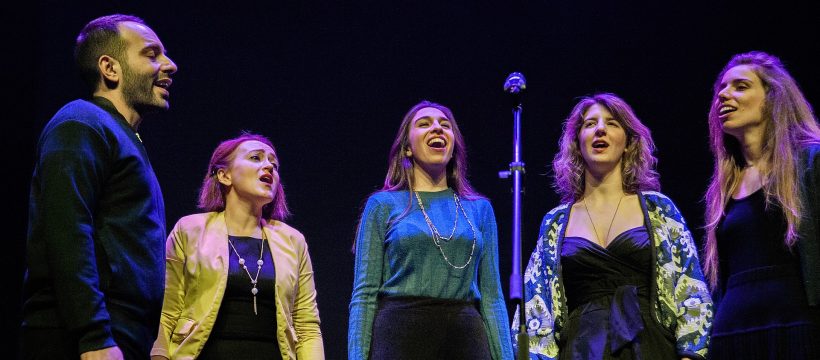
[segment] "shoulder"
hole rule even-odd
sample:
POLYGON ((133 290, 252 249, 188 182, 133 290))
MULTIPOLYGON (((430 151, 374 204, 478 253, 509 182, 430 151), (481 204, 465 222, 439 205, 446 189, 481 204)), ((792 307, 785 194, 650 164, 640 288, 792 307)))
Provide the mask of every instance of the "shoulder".
POLYGON ((75 100, 62 107, 49 121, 43 129, 40 139, 41 144, 47 148, 68 149, 84 149, 90 146, 106 146, 105 143, 110 142, 107 138, 116 121, 108 112, 96 105, 86 100, 75 100))
POLYGON ((656 203, 661 202, 669 202, 671 203, 672 201, 668 196, 660 192, 656 191, 641 191, 640 194, 642 196, 648 201, 651 201, 656 203))
POLYGON ((477 208, 477 209, 493 211, 493 207, 491 201, 486 197, 479 195, 473 195, 475 196, 466 197, 458 196, 461 202, 477 208))
POLYGON ((293 227, 281 221, 277 220, 272 220, 265 225, 268 229, 274 232, 288 237, 299 243, 305 243, 305 238, 303 234, 299 231, 293 227))
POLYGON ((279 220, 271 220, 264 225, 270 237, 268 239, 272 245, 286 252, 291 251, 295 251, 296 254, 301 254, 306 252, 308 246, 304 235, 299 231, 293 227, 279 220))
POLYGON ((365 204, 365 211, 374 211, 375 209, 386 208, 388 209, 394 207, 407 204, 409 193, 408 191, 378 191, 369 195, 365 204))
POLYGON ((805 146, 801 151, 801 159, 803 159, 803 163, 811 167, 817 167, 820 163, 820 143, 812 143, 805 146))
POLYGON ((809 143, 803 147, 802 152, 806 154, 816 156, 820 155, 820 143, 809 143))
POLYGON ((75 100, 63 106, 54 116, 48 124, 49 127, 54 127, 67 122, 74 122, 86 125, 92 127, 98 127, 105 126, 105 120, 110 119, 111 115, 106 111, 93 103, 86 100, 75 100))
POLYGON ((542 222, 542 226, 548 223, 553 222, 559 219, 567 213, 571 204, 567 203, 564 203, 552 209, 546 213, 543 217, 542 222))
POLYGON ((406 201, 407 196, 408 198, 409 192, 407 191, 378 191, 369 195, 367 201, 369 203, 375 203, 379 204, 392 203, 402 200, 406 201))
POLYGON ((801 149, 800 162, 797 168, 797 172, 801 185, 802 197, 809 199, 815 198, 814 194, 817 194, 817 190, 820 186, 820 144, 810 144, 801 149))
POLYGON ((395 195, 399 191, 377 191, 375 192, 370 194, 367 199, 367 202, 382 202, 391 200, 395 195))
POLYGON ((199 213, 187 215, 180 218, 176 223, 174 227, 174 231, 190 231, 198 229, 203 229, 207 227, 211 223, 216 220, 219 213, 217 212, 208 212, 206 213, 199 213))
POLYGON ((679 211, 673 200, 663 193, 655 191, 643 191, 639 193, 643 198, 647 207, 647 211, 652 212, 659 212, 665 215, 672 215, 677 216, 679 211))

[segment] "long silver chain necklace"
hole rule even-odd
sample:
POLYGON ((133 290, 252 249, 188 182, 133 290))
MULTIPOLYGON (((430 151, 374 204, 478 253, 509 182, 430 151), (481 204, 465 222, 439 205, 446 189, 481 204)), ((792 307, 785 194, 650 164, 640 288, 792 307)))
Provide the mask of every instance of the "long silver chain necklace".
POLYGON ((434 244, 437 246, 444 259, 447 264, 456 269, 463 269, 469 265, 473 257, 477 239, 476 232, 473 225, 469 219, 464 209, 456 192, 453 192, 455 207, 455 219, 453 229, 450 236, 446 237, 441 236, 438 230, 432 222, 425 209, 421 199, 417 191, 413 191, 428 227, 430 228, 434 244), (473 240, 470 254, 467 262, 463 265, 459 266, 452 264, 449 260, 448 256, 444 253, 442 241, 448 241, 453 238, 457 225, 459 215, 458 212, 460 209, 470 227, 473 234, 473 240))
POLYGON ((229 235, 228 238, 229 244, 238 258, 239 265, 247 274, 251 282, 252 286, 251 292, 253 296, 253 300, 254 314, 257 315, 257 297, 258 291, 257 285, 259 276, 264 262, 263 257, 265 245, 267 238, 264 229, 260 228, 263 237, 260 241, 260 254, 257 263, 257 268, 256 275, 252 276, 245 264, 245 260, 238 252, 231 240, 229 235))
MULTIPOLYGON (((587 214, 591 224, 592 224, 595 235, 598 242, 602 246, 606 247, 607 244, 603 243, 600 239, 597 230, 590 214, 589 208, 587 205, 586 200, 585 202, 586 196, 582 200, 587 214)), ((622 200, 626 196, 623 194, 619 200, 614 213, 610 222, 606 235, 605 240, 608 240, 612 225, 617 214, 622 200)))

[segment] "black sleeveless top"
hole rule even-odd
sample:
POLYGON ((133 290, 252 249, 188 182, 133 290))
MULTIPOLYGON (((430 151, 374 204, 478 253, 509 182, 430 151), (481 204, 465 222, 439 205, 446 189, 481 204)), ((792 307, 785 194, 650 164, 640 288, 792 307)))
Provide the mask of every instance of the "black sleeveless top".
POLYGON ((765 192, 761 189, 741 199, 731 199, 727 204, 724 217, 718 225, 716 232, 720 270, 720 288, 711 337, 710 356, 716 359, 742 358, 783 359, 820 359, 817 342, 820 335, 817 311, 809 308, 803 284, 797 247, 790 249, 783 243, 787 225, 780 206, 773 204, 766 205, 765 192))
POLYGON ((276 298, 275 289, 275 267, 267 240, 249 237, 229 236, 230 241, 244 260, 251 277, 239 266, 237 253, 229 246, 229 271, 225 293, 214 326, 198 359, 230 359, 239 357, 249 359, 282 360, 277 338, 276 298), (256 312, 254 315, 254 303, 251 278, 257 276, 257 260, 259 260, 260 247, 264 247, 262 258, 264 262, 257 279, 256 312))

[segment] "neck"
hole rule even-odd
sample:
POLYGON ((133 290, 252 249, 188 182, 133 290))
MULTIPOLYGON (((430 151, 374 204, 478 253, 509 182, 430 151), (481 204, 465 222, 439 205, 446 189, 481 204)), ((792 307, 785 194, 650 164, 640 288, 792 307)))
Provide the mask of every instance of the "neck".
POLYGON ((613 171, 598 173, 591 172, 588 168, 585 172, 585 188, 583 198, 598 201, 616 201, 625 195, 622 182, 622 175, 620 169, 620 163, 613 171))
POLYGON ((226 198, 225 215, 225 219, 229 235, 240 236, 261 236, 260 224, 262 223, 262 207, 252 205, 246 202, 239 201, 230 197, 230 192, 226 198))
POLYGON ((741 151, 745 160, 748 165, 753 165, 759 168, 765 167, 765 161, 763 151, 763 146, 764 132, 762 127, 756 127, 743 132, 736 137, 739 141, 741 145, 741 151))
POLYGON ((413 190, 420 191, 439 191, 447 189, 448 185, 446 175, 446 167, 439 169, 428 170, 417 164, 414 164, 413 179, 413 190))
POLYGON ((121 91, 102 88, 95 91, 93 95, 105 98, 111 102, 116 109, 126 120, 134 131, 137 131, 138 127, 142 120, 142 118, 138 112, 125 101, 121 92, 121 91))

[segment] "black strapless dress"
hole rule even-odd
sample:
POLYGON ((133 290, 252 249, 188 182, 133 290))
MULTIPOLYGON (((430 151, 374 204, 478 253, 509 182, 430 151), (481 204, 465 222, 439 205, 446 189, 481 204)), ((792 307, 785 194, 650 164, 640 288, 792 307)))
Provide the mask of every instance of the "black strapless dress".
POLYGON ((565 237, 561 251, 562 273, 567 295, 569 314, 559 347, 561 359, 586 360, 615 359, 677 359, 673 334, 651 319, 649 290, 653 267, 649 234, 644 226, 625 231, 612 240, 606 248, 581 237, 565 237))

